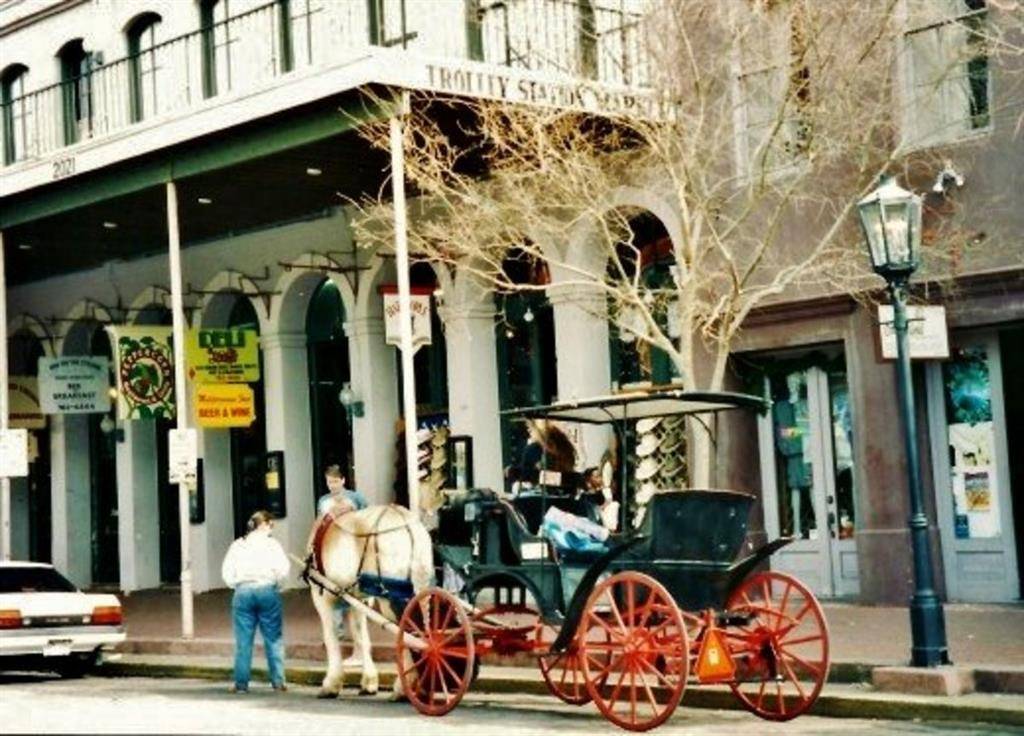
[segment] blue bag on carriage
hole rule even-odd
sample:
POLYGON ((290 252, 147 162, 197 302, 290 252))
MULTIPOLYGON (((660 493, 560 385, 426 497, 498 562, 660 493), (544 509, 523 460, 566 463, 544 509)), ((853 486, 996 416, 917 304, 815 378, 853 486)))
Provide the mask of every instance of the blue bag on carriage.
POLYGON ((602 552, 607 549, 605 542, 610 534, 606 528, 588 519, 568 513, 553 506, 546 511, 541 528, 541 535, 547 538, 559 551, 602 552))

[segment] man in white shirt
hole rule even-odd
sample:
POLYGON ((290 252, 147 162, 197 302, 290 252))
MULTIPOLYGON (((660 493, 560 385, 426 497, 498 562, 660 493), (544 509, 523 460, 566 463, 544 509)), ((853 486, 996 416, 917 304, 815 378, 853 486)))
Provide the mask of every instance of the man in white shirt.
POLYGON ((231 544, 222 565, 222 576, 226 584, 235 591, 232 600, 232 612, 235 640, 234 682, 231 692, 247 693, 251 671, 252 648, 257 625, 264 641, 271 683, 275 691, 287 690, 285 683, 282 604, 278 586, 289 572, 290 563, 280 543, 272 537, 273 517, 268 511, 256 511, 248 521, 248 533, 231 544))

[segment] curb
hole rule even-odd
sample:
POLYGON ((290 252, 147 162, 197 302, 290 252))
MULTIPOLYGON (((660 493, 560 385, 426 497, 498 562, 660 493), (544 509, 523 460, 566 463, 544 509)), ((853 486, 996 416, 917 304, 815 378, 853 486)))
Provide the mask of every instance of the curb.
MULTIPOLYGON (((908 721, 918 720, 1024 726, 1024 710, 973 703, 958 702, 953 698, 938 698, 924 699, 920 697, 895 698, 889 693, 885 697, 851 694, 832 694, 824 692, 809 712, 819 717, 877 719, 908 721)), ((230 666, 113 661, 105 663, 94 671, 97 676, 123 677, 190 678, 229 682, 232 670, 230 666)), ((535 695, 549 695, 547 688, 540 678, 513 677, 484 673, 473 685, 470 691, 478 694, 535 695)), ((687 687, 681 706, 710 709, 743 710, 742 706, 728 690, 718 687, 687 687)), ((323 676, 322 670, 313 668, 286 668, 288 682, 319 688, 323 676)), ((380 687, 382 692, 391 688, 395 675, 388 671, 380 671, 380 687)), ((345 672, 344 687, 358 687, 360 677, 354 672, 345 672)), ((253 677, 266 677, 265 669, 253 668, 253 677)))

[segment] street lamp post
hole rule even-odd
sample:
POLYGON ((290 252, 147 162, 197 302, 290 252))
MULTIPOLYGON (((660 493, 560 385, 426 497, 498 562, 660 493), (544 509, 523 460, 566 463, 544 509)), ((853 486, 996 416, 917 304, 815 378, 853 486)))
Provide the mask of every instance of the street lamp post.
POLYGON ((906 308, 906 292, 910 277, 917 268, 921 233, 921 198, 899 186, 892 177, 886 177, 879 187, 858 203, 858 213, 874 270, 886 280, 892 300, 894 316, 893 326, 897 344, 897 375, 900 411, 902 417, 911 508, 909 523, 913 557, 915 588, 910 605, 913 665, 931 667, 949 663, 943 608, 935 592, 927 520, 923 505, 910 360, 906 308))

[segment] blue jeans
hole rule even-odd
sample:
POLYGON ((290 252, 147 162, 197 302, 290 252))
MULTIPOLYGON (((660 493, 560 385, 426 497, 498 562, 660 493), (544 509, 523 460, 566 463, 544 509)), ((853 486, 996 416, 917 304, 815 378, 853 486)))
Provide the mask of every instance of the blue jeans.
POLYGON ((241 690, 248 689, 251 672, 252 650, 257 624, 264 643, 271 683, 277 686, 285 684, 284 661, 284 648, 282 630, 282 603, 280 595, 275 586, 260 586, 242 585, 235 590, 232 601, 232 612, 235 641, 234 679, 236 688, 241 690))

